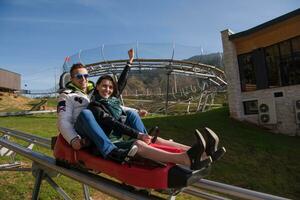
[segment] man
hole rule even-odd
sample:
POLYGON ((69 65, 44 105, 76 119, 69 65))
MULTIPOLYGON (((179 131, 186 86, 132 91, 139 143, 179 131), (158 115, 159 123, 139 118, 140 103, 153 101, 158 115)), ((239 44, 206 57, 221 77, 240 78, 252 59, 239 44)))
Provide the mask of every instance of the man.
MULTIPOLYGON (((82 135, 78 134, 74 127, 77 119, 82 110, 86 108, 90 101, 90 97, 94 87, 94 83, 88 80, 88 72, 86 68, 80 63, 73 65, 70 70, 71 82, 66 84, 66 89, 62 91, 59 97, 57 108, 58 118, 57 125, 60 132, 66 141, 71 145, 73 149, 78 150, 88 145, 89 141, 86 137, 86 135, 82 135)), ((133 156, 137 150, 135 145, 129 151, 125 151, 116 147, 104 133, 101 128, 96 122, 92 114, 84 111, 86 122, 85 120, 84 127, 85 131, 95 131, 99 137, 97 141, 101 146, 100 152, 103 157, 112 159, 118 161, 122 161, 128 156, 133 156)), ((134 111, 127 110, 128 116, 130 118, 133 120, 137 120, 134 111)), ((130 57, 129 63, 132 63, 133 59, 133 51, 130 57)), ((141 129, 145 132, 145 127, 139 127, 141 129)))
POLYGON ((88 80, 88 73, 82 64, 78 63, 73 65, 70 71, 71 78, 71 82, 66 84, 66 89, 60 93, 57 107, 58 119, 57 124, 60 132, 68 143, 76 150, 79 150, 85 143, 86 145, 86 140, 82 139, 77 133, 74 128, 74 125, 79 114, 84 108, 86 108, 90 101, 89 99, 94 87, 94 84, 88 80))

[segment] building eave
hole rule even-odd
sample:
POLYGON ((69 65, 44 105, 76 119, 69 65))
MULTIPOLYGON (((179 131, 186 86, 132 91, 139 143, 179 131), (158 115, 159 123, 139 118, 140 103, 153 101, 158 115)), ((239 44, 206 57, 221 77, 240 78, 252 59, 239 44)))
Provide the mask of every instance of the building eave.
POLYGON ((274 25, 287 20, 293 17, 300 15, 300 8, 299 8, 295 10, 286 14, 276 18, 264 23, 249 29, 238 33, 233 34, 229 36, 229 40, 233 40, 239 38, 247 36, 264 29, 266 28, 274 25))

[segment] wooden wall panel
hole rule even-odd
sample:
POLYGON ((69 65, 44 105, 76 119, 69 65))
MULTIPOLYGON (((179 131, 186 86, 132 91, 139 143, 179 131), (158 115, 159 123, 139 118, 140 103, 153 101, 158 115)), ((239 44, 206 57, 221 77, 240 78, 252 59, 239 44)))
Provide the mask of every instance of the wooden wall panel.
POLYGON ((14 90, 20 90, 21 88, 21 75, 16 73, 1 69, 0 70, 0 88, 4 88, 14 90))
POLYGON ((237 54, 241 54, 253 51, 255 49, 268 46, 297 36, 300 36, 300 16, 296 16, 284 21, 270 26, 264 29, 258 31, 246 36, 238 38, 231 40, 235 43, 237 54))

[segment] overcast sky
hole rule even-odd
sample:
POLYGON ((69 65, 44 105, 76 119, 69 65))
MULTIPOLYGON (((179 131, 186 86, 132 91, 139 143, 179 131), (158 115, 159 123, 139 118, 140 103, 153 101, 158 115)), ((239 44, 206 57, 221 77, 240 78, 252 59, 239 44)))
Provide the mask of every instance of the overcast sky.
POLYGON ((157 44, 174 43, 188 46, 201 47, 205 53, 222 52, 222 47, 220 31, 228 28, 237 33, 248 29, 292 11, 300 7, 300 0, 206 0, 96 0, 0 0, 0 67, 9 70, 22 74, 22 89, 26 83, 28 89, 48 89, 54 87, 55 80, 62 71, 62 66, 65 57, 76 53, 80 50, 94 48, 103 45, 113 45, 133 43, 150 43, 157 44))

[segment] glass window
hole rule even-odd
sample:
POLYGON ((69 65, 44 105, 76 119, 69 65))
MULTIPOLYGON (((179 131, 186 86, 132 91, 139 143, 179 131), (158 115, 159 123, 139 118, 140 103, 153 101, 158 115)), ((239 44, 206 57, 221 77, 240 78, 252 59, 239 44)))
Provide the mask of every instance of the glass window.
POLYGON ((289 79, 290 84, 300 84, 300 37, 297 37, 291 40, 292 45, 293 63, 290 70, 289 79))
POLYGON ((252 100, 250 101, 245 101, 243 102, 244 108, 244 113, 245 115, 258 114, 258 101, 256 100, 252 100))
POLYGON ((282 84, 283 86, 290 85, 291 85, 290 78, 291 73, 292 63, 291 41, 289 40, 287 41, 282 42, 279 44, 280 52, 280 68, 282 84))
POLYGON ((243 54, 238 56, 238 61, 239 65, 240 75, 241 85, 242 91, 249 91, 256 90, 256 79, 254 66, 252 62, 252 58, 251 53, 247 53, 249 54, 243 54))
POLYGON ((300 36, 298 37, 297 37, 293 39, 292 40, 292 48, 294 53, 297 52, 299 53, 300 51, 300 36))
POLYGON ((266 48, 265 49, 265 59, 268 72, 268 83, 269 87, 276 87, 280 86, 280 80, 279 67, 280 59, 279 54, 279 50, 278 45, 273 45, 266 48))
POLYGON ((268 47, 262 48, 264 49, 259 48, 249 53, 238 55, 238 61, 240 73, 241 87, 242 92, 268 88, 284 86, 300 84, 300 36, 278 43, 268 47))

